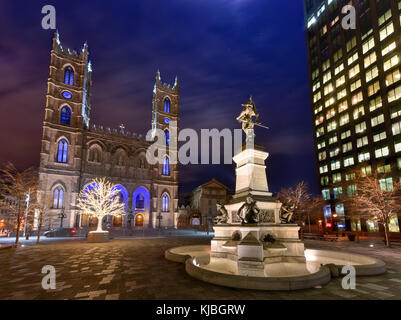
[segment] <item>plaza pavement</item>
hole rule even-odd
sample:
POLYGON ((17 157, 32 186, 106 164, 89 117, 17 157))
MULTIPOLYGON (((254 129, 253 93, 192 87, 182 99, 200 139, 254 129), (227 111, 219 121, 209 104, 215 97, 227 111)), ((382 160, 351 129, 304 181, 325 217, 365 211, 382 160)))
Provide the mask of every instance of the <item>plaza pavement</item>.
POLYGON ((385 248, 383 243, 375 241, 373 249, 368 245, 372 242, 364 241, 359 244, 346 241, 336 243, 313 240, 305 241, 306 247, 347 251, 374 256, 386 262, 388 266, 388 272, 384 275, 369 277, 358 277, 356 290, 342 290, 340 278, 332 279, 330 283, 322 287, 291 292, 266 292, 225 288, 205 283, 189 277, 185 272, 183 264, 170 262, 164 259, 164 251, 169 248, 184 245, 209 244, 211 239, 205 236, 188 236, 184 237, 115 239, 108 243, 100 244, 88 244, 85 240, 79 239, 44 243, 38 246, 28 245, 16 249, 0 250, 0 299, 156 299, 184 300, 189 299, 222 299, 226 300, 245 299, 277 299, 281 300, 312 299, 392 299, 401 300, 401 246, 390 249, 385 248), (41 285, 42 277, 41 270, 44 265, 51 265, 56 268, 57 290, 44 291, 41 285))

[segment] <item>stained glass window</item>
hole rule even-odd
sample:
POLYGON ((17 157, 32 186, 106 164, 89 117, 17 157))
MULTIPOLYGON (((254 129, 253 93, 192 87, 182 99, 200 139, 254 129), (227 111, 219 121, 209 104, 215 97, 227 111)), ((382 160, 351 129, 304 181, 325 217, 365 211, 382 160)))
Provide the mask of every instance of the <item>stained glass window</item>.
POLYGON ((56 188, 54 192, 54 199, 53 208, 56 209, 61 209, 63 206, 63 198, 64 192, 63 190, 60 186, 56 188))
POLYGON ((169 174, 169 158, 167 157, 165 157, 163 163, 163 175, 168 176, 169 174))
POLYGON ((141 194, 139 194, 136 198, 136 202, 135 209, 138 210, 144 210, 145 206, 144 196, 141 194))
POLYGON ((63 139, 59 142, 58 147, 57 162, 62 163, 67 163, 68 145, 67 141, 64 139, 63 139))
POLYGON ((167 194, 164 194, 162 197, 162 210, 163 212, 167 212, 169 211, 168 207, 169 209, 169 198, 167 194))
POLYGON ((169 146, 170 139, 169 135, 169 131, 167 130, 164 131, 166 146, 169 146))
POLYGON ((74 85, 74 73, 72 67, 68 66, 65 70, 64 79, 64 83, 70 85, 74 85))
POLYGON ((68 107, 66 106, 62 108, 61 112, 60 123, 63 125, 70 125, 71 115, 71 109, 68 107))
POLYGON ((66 91, 65 90, 62 94, 64 98, 69 99, 73 98, 72 97, 72 94, 70 92, 66 91))
POLYGON ((164 101, 164 112, 169 113, 170 111, 170 99, 168 98, 167 97, 164 101))

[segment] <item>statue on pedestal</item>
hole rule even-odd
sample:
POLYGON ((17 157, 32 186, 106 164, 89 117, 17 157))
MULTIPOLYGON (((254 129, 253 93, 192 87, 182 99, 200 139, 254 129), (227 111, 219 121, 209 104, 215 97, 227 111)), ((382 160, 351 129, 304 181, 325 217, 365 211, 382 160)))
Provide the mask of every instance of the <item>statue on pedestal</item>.
POLYGON ((284 206, 283 204, 282 209, 282 211, 280 217, 281 222, 284 224, 288 224, 292 222, 292 218, 294 214, 295 206, 296 205, 290 205, 284 206))
POLYGON ((237 117, 237 121, 242 122, 242 127, 243 131, 247 134, 249 129, 254 129, 255 124, 260 126, 259 117, 259 113, 257 112, 255 104, 251 95, 250 100, 250 101, 244 104, 242 104, 243 110, 239 116, 237 117), (255 117, 255 122, 253 122, 253 117, 255 117))
POLYGON ((241 206, 238 212, 238 215, 242 222, 242 224, 254 224, 258 223, 258 216, 261 210, 257 207, 256 202, 252 197, 250 194, 246 199, 245 203, 241 206))
POLYGON ((214 222, 216 224, 226 224, 228 219, 228 212, 224 205, 220 204, 221 203, 217 202, 216 205, 218 213, 219 214, 215 217, 214 222))
POLYGON ((255 103, 251 95, 250 100, 250 101, 244 104, 242 104, 243 110, 239 116, 237 118, 238 121, 242 123, 242 130, 245 132, 246 136, 246 140, 247 144, 249 144, 253 145, 254 143, 254 136, 255 138, 254 129, 254 125, 267 129, 269 128, 263 125, 259 122, 259 114, 257 110, 256 109, 255 103), (255 118, 255 120, 252 119, 255 118))

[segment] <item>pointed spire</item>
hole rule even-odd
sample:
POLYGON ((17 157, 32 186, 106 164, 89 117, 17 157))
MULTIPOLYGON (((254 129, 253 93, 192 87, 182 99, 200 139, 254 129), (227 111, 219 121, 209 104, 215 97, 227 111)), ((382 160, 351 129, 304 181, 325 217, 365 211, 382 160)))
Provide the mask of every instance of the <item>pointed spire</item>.
POLYGON ((53 50, 59 49, 63 50, 62 49, 59 33, 57 29, 54 33, 53 39, 52 40, 52 44, 53 50))
POLYGON ((87 51, 88 47, 87 41, 85 41, 85 42, 82 49, 83 53, 85 51, 87 51))
POLYGON ((89 54, 87 41, 86 40, 83 46, 82 50, 80 54, 80 57, 85 60, 87 58, 89 54))
POLYGON ((58 30, 58 28, 55 33, 55 38, 57 42, 57 44, 59 44, 60 46, 61 41, 60 43, 60 38, 58 30))
POLYGON ((172 88, 178 88, 178 76, 176 76, 175 79, 174 87, 172 88))
POLYGON ((93 70, 92 66, 92 62, 90 60, 88 63, 88 72, 92 72, 93 70))
POLYGON ((157 72, 156 79, 157 81, 161 81, 161 78, 159 68, 157 72))

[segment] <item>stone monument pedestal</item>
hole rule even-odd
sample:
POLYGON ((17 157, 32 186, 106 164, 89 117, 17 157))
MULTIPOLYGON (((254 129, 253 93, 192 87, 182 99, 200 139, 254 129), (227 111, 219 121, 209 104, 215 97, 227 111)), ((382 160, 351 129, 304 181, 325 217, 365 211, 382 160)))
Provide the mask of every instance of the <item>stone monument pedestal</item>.
POLYGON ((238 273, 239 275, 252 276, 264 276, 264 264, 263 262, 264 258, 263 249, 263 245, 255 236, 252 232, 249 232, 246 237, 239 242, 237 246, 237 250, 238 262, 237 261, 238 273))
POLYGON ((88 233, 88 243, 99 243, 108 242, 109 240, 109 232, 107 231, 93 231, 88 233))
POLYGON ((304 244, 299 238, 299 226, 295 224, 276 224, 260 224, 252 225, 230 224, 214 225, 215 235, 211 242, 211 257, 222 258, 226 258, 237 262, 249 260, 257 260, 263 263, 288 262, 305 262, 304 249, 304 244), (274 239, 274 243, 263 242, 267 235, 274 239))

